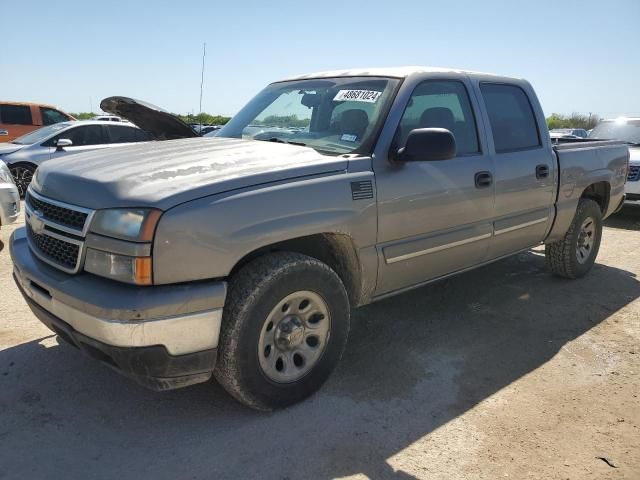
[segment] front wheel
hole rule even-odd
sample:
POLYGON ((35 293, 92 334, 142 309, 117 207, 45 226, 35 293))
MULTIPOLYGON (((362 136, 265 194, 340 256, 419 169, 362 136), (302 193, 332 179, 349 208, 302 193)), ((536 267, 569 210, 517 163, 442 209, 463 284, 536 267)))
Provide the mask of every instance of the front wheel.
POLYGON ((592 267, 598 254, 602 232, 602 213, 598 204, 594 200, 582 198, 579 202, 574 218, 563 240, 545 246, 545 255, 547 264, 551 271, 556 275, 572 279, 584 276, 592 267))
POLYGON ((23 198, 26 194, 27 189, 30 184, 35 173, 37 167, 31 164, 25 163, 17 163, 9 167, 9 168, 19 192, 21 198, 23 198))
POLYGON ((302 400, 315 392, 331 374, 342 355, 348 336, 350 316, 349 302, 343 283, 335 272, 325 264, 313 258, 301 254, 284 252, 265 255, 249 263, 231 278, 221 329, 215 377, 228 392, 245 405, 261 410, 270 410, 287 406, 302 400))

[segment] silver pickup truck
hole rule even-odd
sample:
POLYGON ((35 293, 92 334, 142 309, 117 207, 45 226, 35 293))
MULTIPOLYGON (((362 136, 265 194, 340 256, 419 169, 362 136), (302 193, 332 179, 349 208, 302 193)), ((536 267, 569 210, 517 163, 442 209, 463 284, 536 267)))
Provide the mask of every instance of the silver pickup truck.
POLYGON ((216 379, 238 400, 251 407, 265 410, 283 407, 308 397, 327 379, 342 355, 349 331, 350 309, 465 271, 544 243, 550 272, 568 278, 579 278, 590 270, 598 253, 603 220, 622 205, 629 153, 626 145, 613 142, 585 142, 551 146, 542 109, 530 84, 523 80, 470 72, 419 67, 318 73, 276 82, 266 87, 212 138, 179 139, 87 153, 45 163, 37 171, 25 200, 26 226, 15 232, 10 243, 15 280, 35 315, 63 339, 142 384, 161 391, 216 379))

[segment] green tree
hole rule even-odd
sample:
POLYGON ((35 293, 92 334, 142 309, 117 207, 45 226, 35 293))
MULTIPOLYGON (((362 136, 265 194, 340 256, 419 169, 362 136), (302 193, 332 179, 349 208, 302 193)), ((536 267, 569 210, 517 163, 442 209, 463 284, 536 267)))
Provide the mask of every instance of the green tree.
POLYGON ((202 113, 196 115, 190 114, 183 115, 179 114, 175 115, 183 121, 188 124, 201 124, 222 125, 226 124, 230 119, 230 117, 219 115, 212 115, 203 111, 202 113))
POLYGON ((98 115, 98 114, 91 112, 80 112, 76 113, 68 113, 72 116, 78 120, 88 120, 98 115))
POLYGON ((290 127, 297 127, 302 128, 307 127, 310 123, 310 118, 304 118, 300 119, 294 114, 290 115, 282 116, 276 115, 272 115, 268 116, 261 121, 255 121, 254 123, 256 124, 275 127, 281 127, 285 128, 290 127))
POLYGON ((564 128, 583 128, 587 130, 594 128, 599 123, 601 119, 597 114, 581 114, 575 112, 568 116, 554 113, 546 119, 547 123, 549 129, 564 128))

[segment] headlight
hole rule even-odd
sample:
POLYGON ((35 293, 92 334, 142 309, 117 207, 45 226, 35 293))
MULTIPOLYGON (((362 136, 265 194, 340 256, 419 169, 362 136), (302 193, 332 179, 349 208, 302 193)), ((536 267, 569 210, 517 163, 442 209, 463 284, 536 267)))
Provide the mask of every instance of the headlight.
MULTIPOLYGON (((108 242, 116 242, 124 246, 128 245, 125 241, 148 244, 153 241, 154 232, 161 215, 162 211, 156 209, 136 208, 134 209, 108 209, 96 211, 90 227, 90 232, 105 237, 115 238, 119 240, 111 240, 104 244, 88 245, 85 258, 84 267, 85 271, 118 281, 140 285, 151 285, 153 281, 152 276, 152 256, 132 256, 112 252, 108 242), (99 248, 91 248, 95 245, 99 248)), ((135 250, 131 250, 131 255, 136 255, 135 250)), ((123 252, 130 252, 128 246, 123 252)), ((130 242, 129 246, 136 246, 130 242)), ((144 255, 149 255, 149 250, 144 255)))
POLYGON ((0 182, 11 183, 15 183, 13 177, 10 172, 8 166, 3 162, 5 161, 0 160, 0 182))
POLYGON ((118 281, 140 285, 152 285, 152 261, 151 257, 133 257, 115 254, 98 250, 91 248, 87 248, 84 267, 85 271, 92 273, 118 281))
POLYGON ((160 210, 139 208, 141 209, 112 209, 98 210, 95 214, 90 230, 95 233, 110 237, 139 242, 152 242, 155 228, 162 212, 160 210))

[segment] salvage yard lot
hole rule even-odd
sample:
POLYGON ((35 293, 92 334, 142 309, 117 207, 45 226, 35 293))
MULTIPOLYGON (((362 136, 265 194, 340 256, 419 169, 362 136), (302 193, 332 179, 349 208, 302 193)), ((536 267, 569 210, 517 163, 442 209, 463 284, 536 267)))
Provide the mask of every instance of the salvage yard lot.
POLYGON ((58 341, 30 312, 12 281, 7 239, 15 226, 3 227, 0 233, 4 246, 0 253, 0 478, 244 478, 572 478, 640 478, 640 204, 632 204, 606 222, 601 251, 594 269, 585 279, 574 281, 555 279, 545 269, 542 248, 354 311, 351 336, 343 361, 323 389, 309 401, 273 414, 257 413, 239 405, 214 383, 161 394, 147 391, 58 341))

